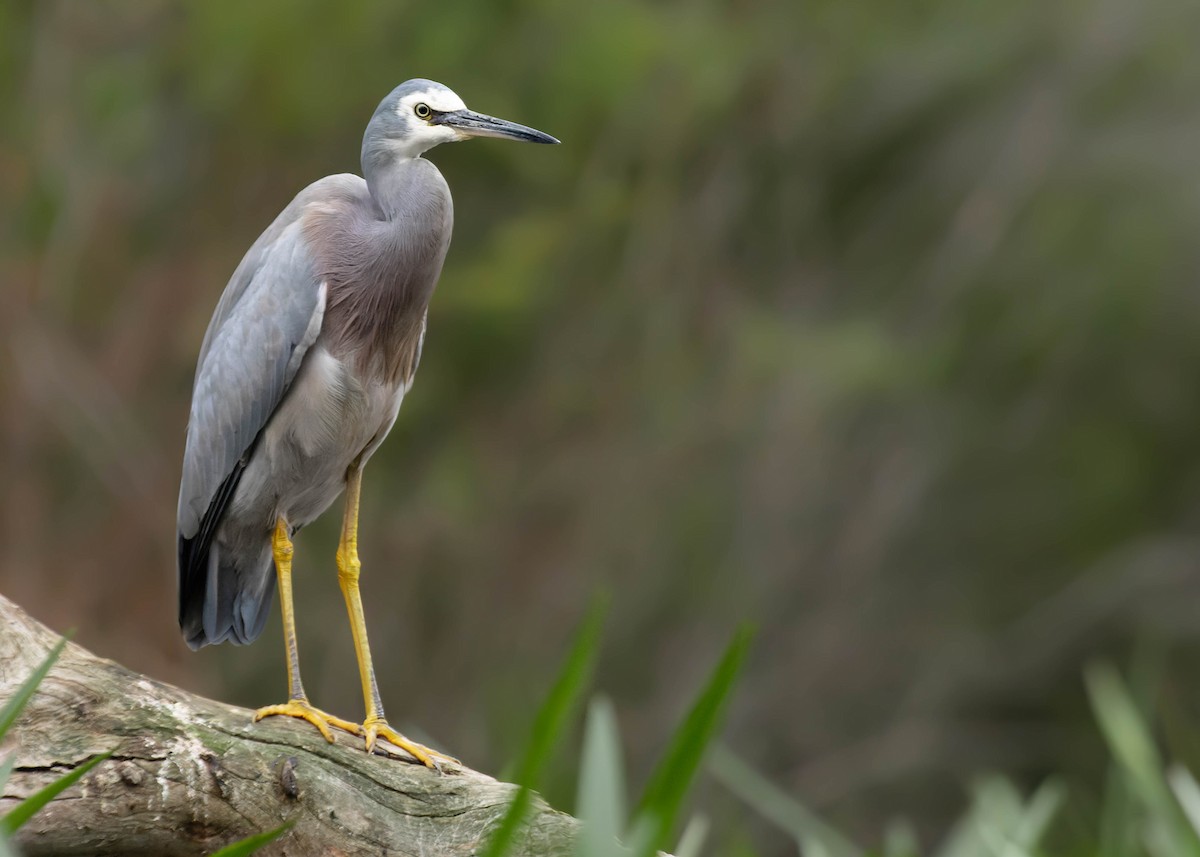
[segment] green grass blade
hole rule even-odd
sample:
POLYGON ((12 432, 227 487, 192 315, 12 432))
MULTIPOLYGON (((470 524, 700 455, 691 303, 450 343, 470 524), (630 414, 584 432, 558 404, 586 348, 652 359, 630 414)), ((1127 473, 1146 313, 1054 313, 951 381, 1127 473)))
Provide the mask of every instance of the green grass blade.
POLYGON ((267 844, 278 838, 292 828, 294 822, 288 822, 272 830, 250 836, 222 848, 210 857, 245 857, 254 853, 267 844))
POLYGON ((0 764, 0 794, 2 794, 5 786, 14 768, 16 759, 15 753, 10 753, 0 764))
MULTIPOLYGON (((0 794, 3 794, 4 788, 8 780, 15 765, 15 753, 10 753, 0 765, 0 794)), ((14 857, 14 852, 7 843, 7 835, 0 830, 0 857, 14 857)))
POLYGON ((621 854, 619 841, 625 827, 625 786, 619 732, 612 706, 607 699, 597 698, 591 702, 585 729, 583 752, 580 766, 577 811, 582 826, 576 850, 577 857, 610 857, 621 854))
POLYGON ((1032 857, 1038 853, 1037 846, 1067 795, 1061 784, 1051 780, 1039 787, 1028 803, 1022 801, 1020 793, 1008 780, 997 779, 991 782, 1003 790, 1004 799, 995 803, 983 802, 976 820, 980 835, 991 853, 1005 857, 1032 857))
POLYGON ((993 782, 986 779, 972 783, 970 807, 953 825, 944 839, 934 852, 935 857, 971 857, 977 855, 993 853, 987 842, 987 829, 1000 823, 1008 824, 1015 800, 1015 790, 1005 781, 993 782))
POLYGON ((485 852, 486 857, 503 857, 525 816, 530 800, 530 792, 546 764, 590 678, 598 650, 605 610, 605 600, 596 599, 578 633, 562 669, 549 695, 536 716, 529 744, 517 770, 517 782, 520 788, 491 838, 485 852))
POLYGON ((1014 833, 1014 838, 1024 847, 1032 853, 1036 852, 1051 823, 1064 805, 1067 797, 1066 787, 1059 781, 1051 779, 1041 785, 1030 799, 1023 816, 1014 833))
POLYGON ((696 815, 691 818, 686 825, 683 833, 680 838, 679 844, 674 851, 675 857, 699 857, 709 831, 710 824, 706 816, 696 815))
POLYGON ((0 740, 3 739, 32 696, 61 654, 71 636, 71 632, 67 632, 58 642, 41 663, 0 710, 0 740))
POLYGON ((1193 829, 1200 834, 1200 785, 1188 770, 1179 765, 1173 765, 1168 772, 1168 780, 1171 788, 1193 829))
POLYGON ((1027 801, 1017 786, 1005 777, 988 776, 977 781, 972 790, 973 800, 967 823, 957 836, 949 840, 957 844, 957 849, 944 848, 939 853, 944 856, 982 852, 1001 857, 1033 857, 1038 854, 1040 841, 1066 799, 1066 788, 1056 780, 1046 780, 1027 801))
POLYGON ((111 755, 111 750, 98 755, 46 786, 21 802, 0 819, 0 833, 10 835, 18 829, 37 812, 58 795, 77 782, 93 768, 111 755))
POLYGON ((529 786, 521 785, 488 843, 487 849, 484 853, 486 857, 504 857, 508 852, 518 829, 526 816, 531 798, 531 790, 529 786))
POLYGON ((709 744, 719 728, 725 708, 749 648, 753 634, 749 627, 743 626, 736 633, 706 686, 674 735, 663 758, 652 773, 639 806, 637 825, 643 829, 650 829, 646 842, 638 842, 640 853, 650 854, 666 846, 680 808, 709 744))
POLYGON ((883 857, 917 857, 920 853, 919 841, 916 830, 907 819, 900 818, 890 821, 886 826, 884 836, 883 857))
POLYGON ((743 801, 781 829, 790 834, 806 854, 819 849, 832 857, 861 857, 863 851, 808 809, 757 772, 734 753, 720 744, 714 748, 707 768, 713 775, 743 801))
POLYGON ((1112 753, 1126 775, 1135 794, 1161 824, 1162 832, 1168 837, 1174 854, 1200 856, 1200 838, 1172 793, 1167 781, 1164 764, 1142 714, 1115 669, 1106 665, 1093 665, 1086 670, 1085 678, 1094 713, 1112 753))
POLYGON ((583 691, 589 682, 599 647, 606 606, 604 600, 596 600, 578 633, 563 667, 548 697, 536 716, 529 747, 518 769, 517 783, 532 786, 545 765, 583 691))
POLYGON ((1134 857, 1139 853, 1137 837, 1137 811, 1128 778, 1114 761, 1106 773, 1105 784, 1100 811, 1100 823, 1097 852, 1108 857, 1134 857))
POLYGON ((1114 756, 1131 778, 1136 789, 1147 804, 1160 808, 1170 800, 1163 774, 1163 763, 1140 713, 1115 670, 1106 665, 1096 665, 1087 669, 1086 680, 1095 716, 1114 756))

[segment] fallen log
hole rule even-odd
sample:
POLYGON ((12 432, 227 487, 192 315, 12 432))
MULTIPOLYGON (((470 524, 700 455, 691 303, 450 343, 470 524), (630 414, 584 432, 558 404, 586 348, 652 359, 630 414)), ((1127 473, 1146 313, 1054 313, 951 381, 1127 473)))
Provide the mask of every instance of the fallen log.
MULTIPOLYGON (((360 739, 343 732, 329 745, 310 725, 283 717, 252 724, 250 711, 203 698, 135 673, 70 643, 8 736, 3 752, 16 752, 16 767, 0 798, 0 814, 54 779, 109 750, 113 754, 38 813, 19 832, 17 842, 25 855, 148 855, 168 857, 210 854, 232 841, 291 822, 291 829, 259 854, 298 857, 313 855, 467 855, 479 853, 516 792, 516 787, 463 767, 437 772, 397 756, 365 753, 360 739)), ((58 636, 0 595, 0 704, 9 699, 58 641, 58 636)), ((579 822, 535 799, 511 855, 570 855, 579 822)))

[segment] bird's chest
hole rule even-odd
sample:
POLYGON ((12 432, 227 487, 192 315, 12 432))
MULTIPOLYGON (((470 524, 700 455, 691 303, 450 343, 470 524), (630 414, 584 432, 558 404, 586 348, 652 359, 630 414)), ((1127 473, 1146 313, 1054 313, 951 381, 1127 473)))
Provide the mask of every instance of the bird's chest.
POLYGON ((345 218, 340 228, 314 244, 317 267, 328 288, 328 303, 322 329, 329 352, 352 367, 359 377, 370 378, 391 388, 410 382, 419 360, 425 326, 426 313, 444 261, 449 241, 449 216, 440 210, 436 217, 405 217, 394 220, 365 222, 345 218))
POLYGON ((317 514, 342 490, 347 468, 358 459, 360 465, 373 452, 395 421, 405 387, 361 379, 350 364, 330 353, 319 338, 306 358, 291 388, 267 427, 264 438, 264 450, 276 484, 289 484, 296 508, 292 510, 291 519, 306 518, 308 513, 317 514))

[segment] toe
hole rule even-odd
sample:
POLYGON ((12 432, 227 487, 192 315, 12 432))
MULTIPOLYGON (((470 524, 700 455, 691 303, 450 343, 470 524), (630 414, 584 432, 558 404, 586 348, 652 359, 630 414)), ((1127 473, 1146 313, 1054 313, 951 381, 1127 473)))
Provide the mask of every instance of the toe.
POLYGON ((334 737, 328 726, 321 718, 309 715, 303 718, 316 727, 328 743, 334 743, 334 737))
POLYGON ((367 750, 371 753, 377 738, 413 757, 419 763, 441 773, 445 763, 461 768, 461 763, 451 757, 437 752, 407 738, 384 722, 364 723, 364 732, 368 735, 367 750))

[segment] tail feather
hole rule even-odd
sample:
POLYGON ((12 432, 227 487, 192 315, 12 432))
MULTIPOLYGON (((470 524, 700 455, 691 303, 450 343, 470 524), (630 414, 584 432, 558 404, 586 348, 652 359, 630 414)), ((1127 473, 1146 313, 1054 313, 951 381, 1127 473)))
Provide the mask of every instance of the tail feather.
POLYGON ((179 623, 187 644, 193 649, 231 639, 236 644, 248 644, 258 637, 266 623, 276 584, 270 547, 270 532, 235 532, 231 542, 229 531, 220 539, 217 535, 247 465, 248 457, 244 457, 222 482, 192 536, 186 538, 181 532, 178 539, 179 623))
POLYGON ((218 541, 210 543, 206 566, 202 574, 193 574, 181 581, 180 602, 180 626, 187 643, 193 650, 228 640, 238 645, 248 644, 260 635, 268 618, 276 586, 276 582, 269 544, 264 544, 260 551, 232 551, 218 541))

